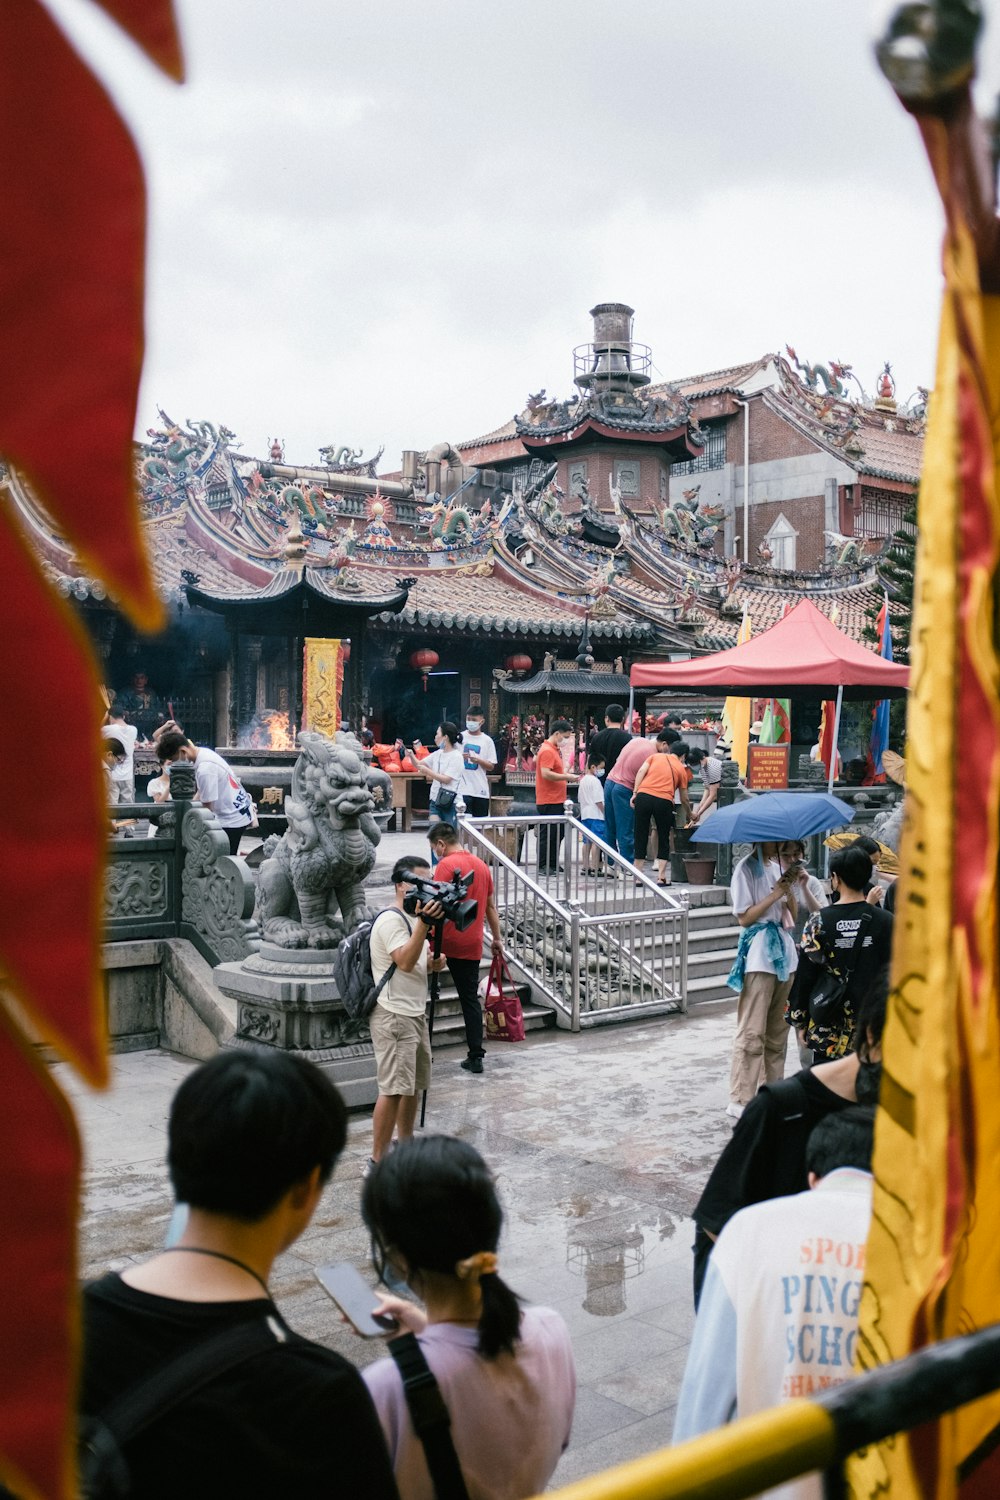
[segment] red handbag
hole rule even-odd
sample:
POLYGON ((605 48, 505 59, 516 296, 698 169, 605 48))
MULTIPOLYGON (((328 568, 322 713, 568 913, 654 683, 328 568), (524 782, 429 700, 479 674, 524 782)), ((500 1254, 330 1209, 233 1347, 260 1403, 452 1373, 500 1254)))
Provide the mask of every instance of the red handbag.
POLYGON ((525 1039, 524 1019, 520 1001, 506 960, 502 953, 493 952, 484 1006, 486 1039, 493 1041, 518 1042, 525 1039))

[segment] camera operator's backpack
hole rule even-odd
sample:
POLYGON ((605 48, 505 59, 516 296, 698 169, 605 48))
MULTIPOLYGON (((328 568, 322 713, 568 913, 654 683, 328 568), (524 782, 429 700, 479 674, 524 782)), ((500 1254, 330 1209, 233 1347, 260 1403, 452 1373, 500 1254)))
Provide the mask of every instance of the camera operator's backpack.
MULTIPOLYGON (((370 951, 370 935, 378 916, 371 922, 365 922, 340 942, 333 954, 332 961, 339 997, 348 1015, 353 1019, 364 1019, 373 1011, 379 995, 390 980, 397 966, 392 962, 377 985, 373 976, 370 951)), ((412 928, 404 916, 408 931, 412 932, 412 928)))

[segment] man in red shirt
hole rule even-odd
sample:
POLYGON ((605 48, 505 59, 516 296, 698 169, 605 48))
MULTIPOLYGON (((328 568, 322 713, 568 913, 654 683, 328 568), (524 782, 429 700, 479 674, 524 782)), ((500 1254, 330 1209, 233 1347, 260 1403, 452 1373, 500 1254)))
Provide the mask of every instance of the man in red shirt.
POLYGON ((608 842, 617 847, 622 856, 631 863, 634 859, 635 849, 634 837, 635 815, 631 800, 634 794, 636 778, 640 768, 655 752, 655 741, 637 737, 622 749, 605 786, 605 817, 608 834, 608 842))
POLYGON ((489 922, 493 952, 502 952, 501 927, 495 902, 492 876, 489 867, 482 859, 461 847, 456 830, 447 822, 434 823, 429 833, 431 848, 438 861, 434 871, 436 881, 447 882, 457 873, 464 876, 471 872, 473 877, 467 896, 477 902, 477 914, 472 923, 460 933, 452 922, 445 922, 442 935, 442 951, 455 984, 465 1021, 468 1055, 460 1065, 468 1072, 479 1074, 483 1073, 483 1013, 478 991, 480 961, 483 953, 484 923, 489 922))
MULTIPOLYGON (((542 817, 562 814, 568 786, 576 784, 579 778, 565 770, 560 747, 565 740, 572 737, 572 726, 569 721, 561 718, 551 721, 549 736, 540 747, 536 755, 535 771, 536 787, 536 813, 542 817)), ((562 825, 543 825, 538 829, 538 867, 540 872, 558 872, 559 849, 563 833, 562 825)))

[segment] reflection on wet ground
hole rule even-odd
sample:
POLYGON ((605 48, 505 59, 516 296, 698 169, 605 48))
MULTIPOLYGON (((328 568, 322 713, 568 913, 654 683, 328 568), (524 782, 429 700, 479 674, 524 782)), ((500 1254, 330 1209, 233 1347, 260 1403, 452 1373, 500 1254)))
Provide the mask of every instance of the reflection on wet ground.
MULTIPOLYGON (((573 1438, 554 1482, 565 1482, 667 1444, 691 1330, 690 1213, 706 1175, 730 1132, 724 1113, 734 1006, 725 1003, 698 1014, 582 1033, 532 1034, 524 1045, 491 1045, 482 1077, 461 1071, 458 1052, 437 1058, 427 1126, 471 1141, 494 1166, 507 1215, 500 1272, 525 1299, 557 1307, 573 1335, 580 1389, 573 1438)), ((167 1053, 147 1052, 114 1058, 114 1086, 107 1095, 88 1094, 61 1065, 56 1071, 79 1105, 89 1161, 82 1241, 83 1269, 90 1276, 147 1256, 163 1243, 171 1208, 163 1167, 166 1113, 171 1094, 191 1064, 167 1053)), ((364 1365, 380 1351, 350 1334, 314 1278, 314 1266, 334 1259, 366 1264, 368 1244, 358 1211, 360 1172, 371 1142, 367 1117, 360 1114, 352 1119, 348 1149, 306 1235, 278 1263, 271 1283, 292 1326, 364 1365)))

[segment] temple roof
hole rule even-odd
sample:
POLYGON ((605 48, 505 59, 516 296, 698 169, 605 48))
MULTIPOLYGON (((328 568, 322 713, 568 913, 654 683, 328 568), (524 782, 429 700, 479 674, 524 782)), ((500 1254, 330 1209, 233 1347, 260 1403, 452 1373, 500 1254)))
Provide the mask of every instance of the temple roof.
MULTIPOLYGON (((529 592, 494 574, 491 563, 454 570, 420 574, 411 587, 408 601, 396 618, 400 624, 487 634, 579 638, 586 615, 586 603, 563 602, 545 591, 529 592)), ((590 618, 590 634, 600 640, 648 643, 654 636, 648 623, 618 610, 611 619, 590 618)))
POLYGON ((262 632, 267 624, 274 622, 282 629, 287 619, 299 624, 306 614, 315 615, 317 607, 327 614, 348 613, 365 615, 398 613, 407 601, 408 584, 374 572, 348 567, 335 571, 306 567, 286 566, 278 570, 263 585, 253 586, 229 577, 224 587, 211 589, 195 583, 187 583, 186 592, 191 603, 233 618, 243 617, 247 628, 262 632))
POLYGON ((501 683, 502 691, 514 695, 526 695, 537 697, 548 694, 565 697, 586 698, 605 698, 612 700, 627 701, 630 694, 630 682, 628 676, 614 672, 605 673, 583 670, 557 669, 543 670, 524 680, 507 679, 501 683))

